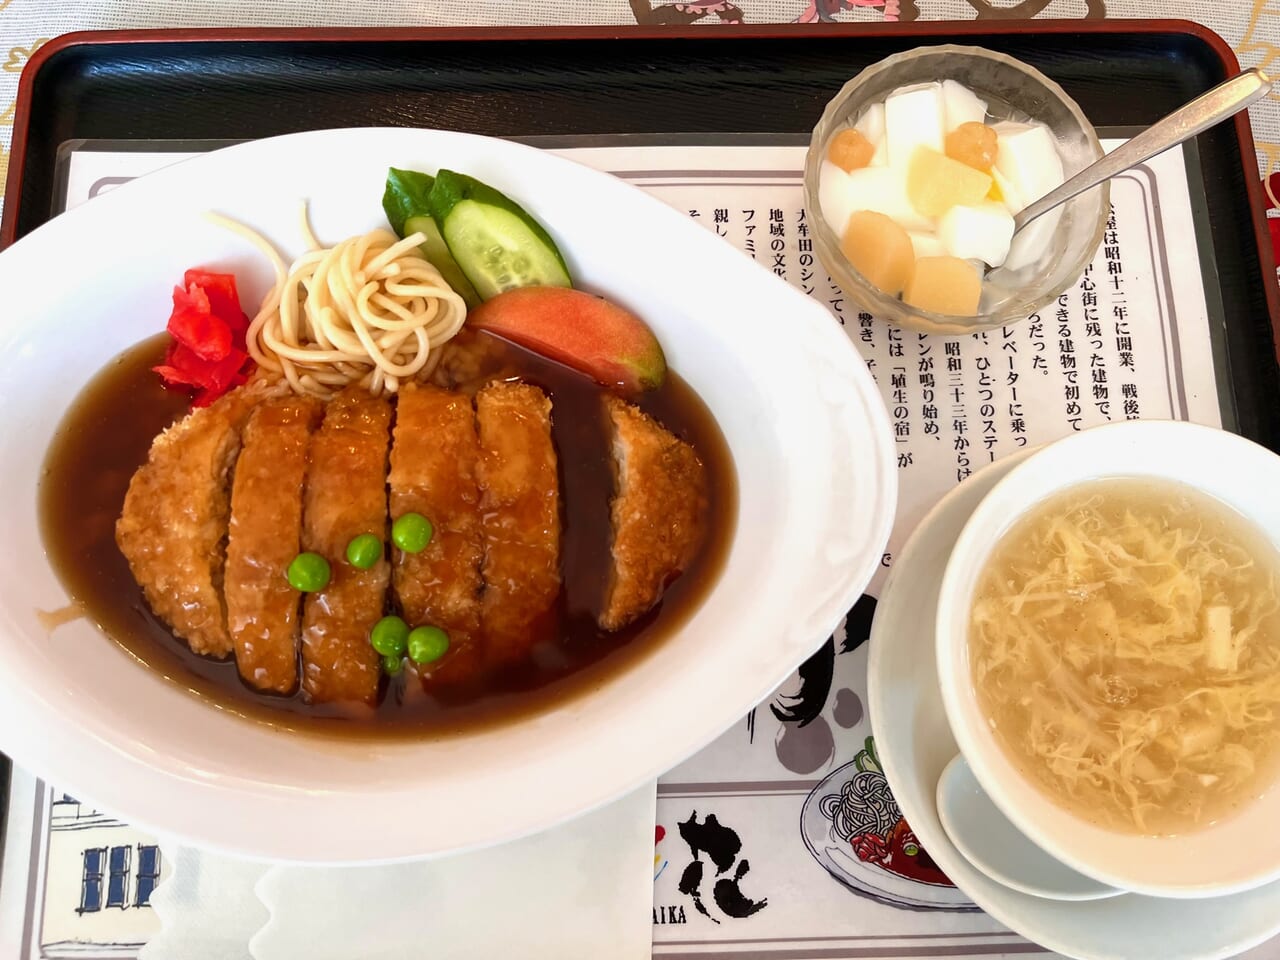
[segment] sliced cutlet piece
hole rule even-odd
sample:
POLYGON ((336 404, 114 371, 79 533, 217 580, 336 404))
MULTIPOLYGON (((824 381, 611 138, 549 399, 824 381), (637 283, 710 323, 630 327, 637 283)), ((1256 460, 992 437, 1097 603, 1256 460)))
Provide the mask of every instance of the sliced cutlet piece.
POLYGON ((298 681, 299 618, 300 594, 287 581, 287 567, 300 550, 303 492, 311 434, 320 418, 322 404, 314 398, 290 396, 265 402, 252 412, 243 431, 243 444, 233 480, 225 582, 227 623, 234 646, 238 671, 246 683, 259 690, 287 694, 296 689, 298 681))
POLYGON ((385 542, 387 521, 386 477, 391 411, 388 401, 370 396, 361 385, 346 387, 327 403, 322 424, 311 439, 310 460, 303 501, 303 548, 327 558, 333 575, 325 588, 305 598, 302 637, 302 688, 308 702, 360 701, 371 705, 376 701, 381 659, 370 644, 370 631, 383 614, 390 567, 384 558, 365 571, 346 562, 346 546, 357 535, 374 534, 385 542))
POLYGON ((611 426, 615 484, 611 513, 613 566, 609 576, 603 608, 597 622, 604 630, 619 630, 645 613, 658 601, 667 585, 692 562, 704 538, 708 505, 706 471, 692 446, 682 441, 636 407, 612 395, 605 401, 611 426))
POLYGON ((518 382, 500 382, 488 384, 476 395, 476 412, 481 453, 478 470, 485 549, 483 568, 484 588, 481 611, 485 658, 489 664, 502 665, 520 661, 547 633, 561 584, 559 561, 561 531, 557 461, 551 434, 551 401, 538 387, 518 382))
POLYGON ((392 519, 418 512, 433 524, 433 540, 420 553, 407 553, 393 547, 393 583, 405 618, 411 626, 433 625, 445 630, 451 640, 448 652, 438 661, 418 668, 427 686, 463 681, 474 675, 481 664, 477 649, 480 615, 481 567, 483 548, 476 472, 479 450, 474 413, 470 397, 438 387, 406 383, 399 390, 389 476, 392 519))
POLYGON ((240 429, 259 396, 246 386, 224 395, 208 407, 197 409, 158 436, 151 446, 147 462, 134 473, 116 527, 116 541, 153 612, 198 654, 225 658, 233 649, 225 618, 222 594, 224 563, 223 543, 228 529, 230 472, 241 447, 240 429))

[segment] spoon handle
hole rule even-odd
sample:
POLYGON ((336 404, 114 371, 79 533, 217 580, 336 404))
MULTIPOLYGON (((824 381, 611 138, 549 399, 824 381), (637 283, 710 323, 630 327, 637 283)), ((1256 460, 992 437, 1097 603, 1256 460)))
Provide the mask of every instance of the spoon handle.
POLYGON ((1026 207, 1015 216, 1015 233, 1028 223, 1080 193, 1192 137, 1240 111, 1271 91, 1272 81, 1261 70, 1249 69, 1217 86, 1156 123, 1095 163, 1090 165, 1055 189, 1026 207))

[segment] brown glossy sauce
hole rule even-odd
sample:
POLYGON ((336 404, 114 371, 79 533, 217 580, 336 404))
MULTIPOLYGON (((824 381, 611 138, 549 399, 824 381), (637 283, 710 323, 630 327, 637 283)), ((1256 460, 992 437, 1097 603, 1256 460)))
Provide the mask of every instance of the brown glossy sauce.
POLYGON ((49 558, 76 606, 135 659, 221 707, 256 721, 305 732, 347 736, 428 736, 510 721, 601 686, 615 673, 652 654, 686 619, 716 582, 732 539, 737 511, 736 479, 726 443, 705 405, 679 377, 671 374, 662 388, 637 398, 639 406, 673 432, 692 443, 707 466, 710 501, 706 539, 693 565, 669 587, 655 609, 625 630, 606 634, 595 623, 609 567, 609 506, 612 478, 602 389, 578 373, 482 333, 460 343, 453 362, 444 364, 434 378, 444 385, 473 392, 494 376, 517 376, 546 390, 553 399, 553 438, 558 454, 563 525, 561 559, 563 580, 555 639, 535 649, 529 662, 487 679, 480 688, 454 691, 447 701, 424 694, 410 670, 383 682, 381 704, 372 712, 334 705, 309 706, 298 696, 282 697, 255 692, 241 681, 233 659, 220 661, 195 655, 150 613, 113 536, 131 475, 144 462, 155 435, 188 412, 188 398, 164 389, 150 368, 160 361, 167 338, 163 334, 132 347, 102 370, 72 403, 50 445, 39 490, 40 523, 49 558))

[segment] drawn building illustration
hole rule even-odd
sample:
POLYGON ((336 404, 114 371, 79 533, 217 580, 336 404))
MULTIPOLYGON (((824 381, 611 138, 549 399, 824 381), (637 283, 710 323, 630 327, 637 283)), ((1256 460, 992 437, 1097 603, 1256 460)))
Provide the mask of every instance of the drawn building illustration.
POLYGON ((40 956, 55 960, 66 958, 132 958, 160 925, 150 905, 150 897, 161 878, 162 860, 158 844, 145 834, 65 794, 53 793, 49 808, 40 956))

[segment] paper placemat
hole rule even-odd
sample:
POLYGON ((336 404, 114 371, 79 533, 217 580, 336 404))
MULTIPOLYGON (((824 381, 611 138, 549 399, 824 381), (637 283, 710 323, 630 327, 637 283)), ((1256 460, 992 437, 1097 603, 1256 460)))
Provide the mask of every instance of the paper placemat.
MULTIPOLYGON (((977 911, 963 894, 930 872, 927 857, 903 874, 889 870, 876 846, 846 832, 837 813, 854 771, 878 770, 873 735, 866 718, 866 642, 878 592, 896 552, 927 509, 959 480, 1003 455, 1105 422, 1139 417, 1184 419, 1229 427, 1232 413, 1220 406, 1214 362, 1222 347, 1211 335, 1192 202, 1183 152, 1172 150, 1112 181, 1113 216, 1102 249, 1084 277, 1050 308, 1020 325, 965 337, 927 337, 889 327, 854 309, 817 263, 801 196, 802 145, 669 145, 633 142, 623 146, 571 146, 556 150, 578 161, 616 173, 680 210, 826 305, 864 355, 882 391, 895 431, 901 487, 897 521, 879 572, 836 633, 776 694, 700 753, 658 782, 653 915, 654 956, 667 958, 974 957, 1042 952, 977 911)), ((135 893, 148 883, 136 870, 148 841, 117 821, 94 820, 101 840, 65 826, 74 801, 18 772, 15 777, 0 896, 0 950, 12 942, 21 957, 130 957, 155 931, 155 917, 135 893), (118 879, 128 904, 116 904, 117 847, 131 849, 131 868, 118 879), (95 883, 107 891, 93 902, 95 883)), ((189 153, 106 149, 87 144, 69 153, 66 171, 68 207, 189 153)), ((1251 955, 1280 958, 1280 944, 1251 955)))

